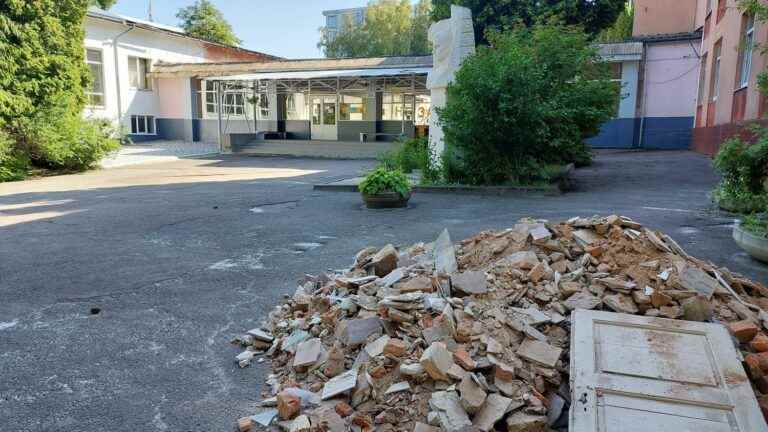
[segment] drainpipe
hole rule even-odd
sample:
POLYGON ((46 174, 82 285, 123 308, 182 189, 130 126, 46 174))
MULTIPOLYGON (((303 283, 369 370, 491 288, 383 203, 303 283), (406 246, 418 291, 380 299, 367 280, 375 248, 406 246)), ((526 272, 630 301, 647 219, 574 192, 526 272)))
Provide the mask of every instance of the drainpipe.
POLYGON ((642 50, 642 56, 641 63, 643 67, 642 71, 643 77, 643 83, 641 97, 642 97, 640 111, 641 118, 639 134, 638 148, 642 149, 644 142, 645 118, 646 111, 647 95, 647 56, 646 43, 647 42, 643 41, 642 50))
POLYGON ((129 26, 124 20, 123 24, 129 27, 128 29, 115 36, 113 39, 113 48, 114 58, 115 74, 117 94, 117 108, 118 112, 117 116, 118 124, 121 124, 123 114, 122 105, 122 99, 120 77, 120 72, 118 50, 118 40, 123 36, 132 31, 135 27, 131 25, 129 26))

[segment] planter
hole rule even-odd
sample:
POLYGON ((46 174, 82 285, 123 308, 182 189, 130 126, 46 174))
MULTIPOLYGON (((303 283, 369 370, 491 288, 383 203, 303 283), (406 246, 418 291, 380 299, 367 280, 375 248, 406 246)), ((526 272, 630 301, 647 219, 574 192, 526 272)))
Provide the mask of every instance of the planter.
POLYGON ((743 229, 738 221, 733 231, 733 239, 742 249, 755 259, 768 263, 768 238, 759 237, 743 229))
POLYGON ((411 195, 410 193, 405 196, 403 196, 395 192, 381 192, 373 195, 361 194, 363 200, 367 208, 375 209, 390 208, 401 208, 406 207, 411 195))

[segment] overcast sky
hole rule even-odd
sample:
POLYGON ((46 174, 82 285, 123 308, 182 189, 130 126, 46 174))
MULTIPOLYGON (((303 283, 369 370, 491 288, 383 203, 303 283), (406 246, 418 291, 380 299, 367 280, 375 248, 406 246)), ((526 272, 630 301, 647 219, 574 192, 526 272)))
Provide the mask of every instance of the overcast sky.
MULTIPOLYGON (((323 10, 365 6, 368 0, 213 0, 233 27, 238 37, 243 40, 242 47, 288 58, 310 58, 323 56, 316 45, 319 40, 319 28, 324 25, 323 10)), ((153 0, 154 21, 165 24, 178 25, 178 20, 175 16, 178 9, 193 4, 195 0, 153 0)), ((146 20, 149 0, 119 0, 111 11, 146 20)))

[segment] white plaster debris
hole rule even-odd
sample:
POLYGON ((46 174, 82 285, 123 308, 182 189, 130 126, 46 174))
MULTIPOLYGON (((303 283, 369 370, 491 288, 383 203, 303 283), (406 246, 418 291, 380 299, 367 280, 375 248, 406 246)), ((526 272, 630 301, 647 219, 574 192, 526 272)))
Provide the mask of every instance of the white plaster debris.
POLYGON ((15 320, 8 322, 0 322, 0 331, 4 330, 9 329, 16 326, 18 324, 18 320, 16 318, 15 320))

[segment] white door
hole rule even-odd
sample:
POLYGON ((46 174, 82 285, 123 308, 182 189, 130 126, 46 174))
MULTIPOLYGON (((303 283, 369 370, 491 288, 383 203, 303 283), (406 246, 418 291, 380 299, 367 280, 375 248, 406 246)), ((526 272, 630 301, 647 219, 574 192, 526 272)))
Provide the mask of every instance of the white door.
POLYGON ((311 138, 315 140, 337 140, 337 100, 335 95, 331 96, 313 96, 310 100, 311 111, 312 115, 311 134, 311 138))
POLYGON ((747 377, 739 361, 728 331, 721 325, 582 310, 576 310, 572 315, 571 376, 572 399, 569 432, 763 432, 768 430, 747 377))

